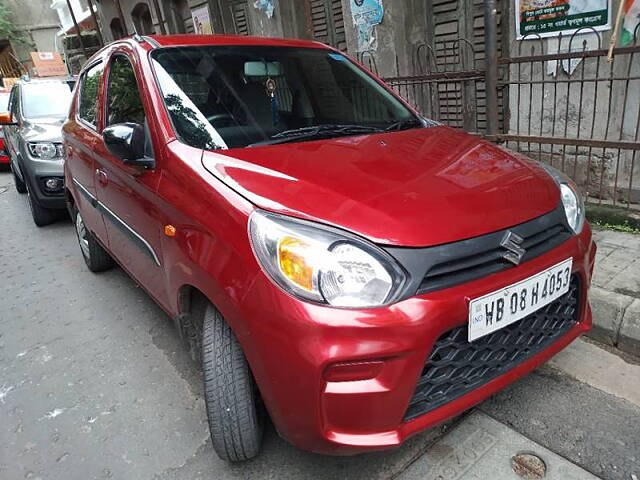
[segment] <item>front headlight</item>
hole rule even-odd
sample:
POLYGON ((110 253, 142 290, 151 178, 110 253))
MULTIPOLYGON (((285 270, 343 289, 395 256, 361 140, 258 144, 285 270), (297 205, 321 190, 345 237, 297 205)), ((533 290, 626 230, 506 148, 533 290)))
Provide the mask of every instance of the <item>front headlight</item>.
POLYGON ((259 262, 270 278, 286 291, 299 298, 340 307, 375 307, 387 304, 395 300, 406 281, 406 275, 397 262, 385 252, 374 245, 352 234, 310 222, 262 211, 255 211, 249 219, 249 231, 252 247, 259 262))
POLYGON ((28 146, 30 153, 33 157, 45 160, 49 160, 58 159, 63 157, 63 147, 61 143, 43 142, 29 142, 28 146))
POLYGON ((542 164, 548 173, 552 176, 560 188, 561 198, 569 226, 576 234, 580 233, 583 227, 585 219, 585 208, 583 199, 574 182, 567 177, 564 173, 548 165, 542 164))

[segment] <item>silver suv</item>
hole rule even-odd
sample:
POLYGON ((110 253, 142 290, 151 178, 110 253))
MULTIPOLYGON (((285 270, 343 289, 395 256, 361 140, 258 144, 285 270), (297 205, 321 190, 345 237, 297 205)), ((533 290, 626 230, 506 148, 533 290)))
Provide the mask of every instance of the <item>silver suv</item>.
POLYGON ((69 78, 52 78, 50 79, 21 79, 12 89, 9 101, 10 118, 3 123, 6 147, 8 153, 17 191, 28 194, 29 204, 34 221, 37 226, 44 226, 54 221, 65 208, 63 161, 63 148, 61 138, 61 127, 68 114, 75 79, 69 78))

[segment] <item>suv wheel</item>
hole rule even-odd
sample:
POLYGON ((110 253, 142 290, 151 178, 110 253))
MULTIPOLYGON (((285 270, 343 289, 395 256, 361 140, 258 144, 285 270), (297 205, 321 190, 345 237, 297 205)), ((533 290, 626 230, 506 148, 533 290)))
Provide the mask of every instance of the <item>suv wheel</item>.
POLYGON ((80 213, 75 207, 74 210, 74 221, 78 240, 82 255, 87 266, 92 272, 98 272, 106 270, 112 267, 114 263, 113 259, 109 254, 97 241, 93 235, 85 225, 80 213))
POLYGON ((56 218, 57 211, 40 206, 32 193, 31 189, 27 184, 26 186, 28 202, 34 223, 39 227, 45 226, 51 224, 56 218))
POLYGON ((259 402, 259 395, 248 364, 237 339, 219 312, 212 306, 208 304, 204 320, 202 342, 202 359, 204 378, 205 400, 212 442, 215 451, 220 458, 233 462, 248 460, 258 454, 261 446, 264 419, 259 402))
POLYGON ((16 189, 18 193, 22 194, 27 193, 27 188, 25 184, 18 176, 15 171, 13 166, 10 166, 12 173, 16 189))

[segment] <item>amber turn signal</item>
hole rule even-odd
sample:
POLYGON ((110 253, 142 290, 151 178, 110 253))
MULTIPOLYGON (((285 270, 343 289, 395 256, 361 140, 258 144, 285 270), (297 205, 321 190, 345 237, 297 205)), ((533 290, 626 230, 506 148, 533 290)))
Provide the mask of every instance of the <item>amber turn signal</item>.
POLYGON ((278 242, 278 261, 279 267, 284 276, 301 288, 310 291, 313 289, 313 268, 305 262, 305 250, 309 249, 309 245, 305 242, 296 238, 286 236, 278 242))
POLYGON ((165 225, 164 230, 165 235, 169 237, 174 237, 176 234, 176 228, 172 225, 165 225))

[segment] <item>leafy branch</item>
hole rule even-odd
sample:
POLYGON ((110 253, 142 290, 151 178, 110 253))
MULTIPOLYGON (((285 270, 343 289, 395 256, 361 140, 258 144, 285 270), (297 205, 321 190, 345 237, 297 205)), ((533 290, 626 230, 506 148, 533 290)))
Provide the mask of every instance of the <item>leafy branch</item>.
POLYGON ((25 45, 30 45, 30 43, 25 36, 24 31, 20 30, 15 24, 12 18, 12 13, 2 1, 0 1, 0 39, 5 39, 17 43, 25 45))

